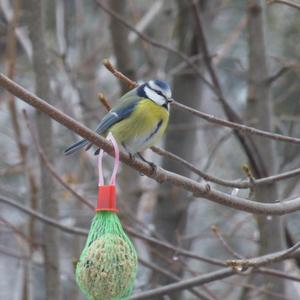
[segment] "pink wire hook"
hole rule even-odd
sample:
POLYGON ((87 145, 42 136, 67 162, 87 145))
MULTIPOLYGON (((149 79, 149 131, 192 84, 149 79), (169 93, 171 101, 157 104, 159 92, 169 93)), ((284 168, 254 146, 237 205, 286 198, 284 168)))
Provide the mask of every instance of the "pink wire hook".
MULTIPOLYGON (((106 138, 107 140, 111 142, 114 148, 115 155, 114 158, 114 165, 113 170, 110 181, 109 185, 115 185, 116 181, 116 178, 119 166, 119 153, 120 153, 118 145, 114 137, 111 132, 109 132, 106 138)), ((98 158, 98 163, 99 179, 98 186, 102 186, 104 185, 104 181, 102 163, 104 153, 103 149, 101 149, 98 158)))

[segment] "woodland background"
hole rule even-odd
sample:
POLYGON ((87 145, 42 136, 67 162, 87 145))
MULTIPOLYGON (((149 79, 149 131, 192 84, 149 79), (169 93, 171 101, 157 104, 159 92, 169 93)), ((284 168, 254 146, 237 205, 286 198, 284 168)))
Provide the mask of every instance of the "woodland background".
MULTIPOLYGON (((110 1, 90 0, 0 0, 0 68, 1 72, 92 130, 106 112, 98 97, 101 92, 113 103, 128 89, 128 85, 114 77, 101 63, 107 58, 130 79, 138 81, 159 78, 170 82, 174 97, 178 102, 223 119, 286 136, 300 137, 299 112, 300 2, 281 1, 237 0, 157 0, 153 1, 137 0, 110 1)), ((263 137, 217 124, 213 117, 209 122, 184 110, 172 106, 170 126, 160 146, 191 164, 189 165, 167 154, 160 156, 149 149, 145 156, 163 168, 191 179, 203 189, 197 193, 173 180, 160 183, 139 173, 144 170, 129 162, 134 168, 123 163, 118 179, 119 215, 135 243, 140 259, 134 299, 300 299, 299 248, 300 229, 299 212, 299 139, 280 140, 273 136, 263 137), (261 209, 255 214, 255 208, 264 203, 281 204, 292 198, 296 206, 287 213, 279 207, 277 214, 261 209), (239 200, 231 205, 220 205, 226 197, 239 200), (158 289, 175 282, 176 291, 158 289), (248 257, 259 257, 251 263, 243 264, 248 257), (251 201, 254 208, 250 210, 245 205, 251 201), (231 258, 241 261, 228 263, 231 258)), ((74 262, 80 254, 92 216, 97 193, 97 179, 96 158, 91 151, 64 157, 63 150, 77 139, 77 135, 7 92, 1 79, 0 107, 0 298, 8 300, 84 299, 74 281, 74 262), (30 131, 24 117, 23 109, 28 113, 30 131)), ((106 167, 108 175, 111 167, 109 162, 106 167)))

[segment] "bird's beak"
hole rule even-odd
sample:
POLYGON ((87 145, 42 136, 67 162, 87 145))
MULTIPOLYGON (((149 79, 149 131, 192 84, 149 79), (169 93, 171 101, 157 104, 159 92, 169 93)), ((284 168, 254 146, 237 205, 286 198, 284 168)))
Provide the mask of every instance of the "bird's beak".
POLYGON ((174 102, 174 99, 170 98, 169 99, 168 97, 167 102, 170 103, 174 102))

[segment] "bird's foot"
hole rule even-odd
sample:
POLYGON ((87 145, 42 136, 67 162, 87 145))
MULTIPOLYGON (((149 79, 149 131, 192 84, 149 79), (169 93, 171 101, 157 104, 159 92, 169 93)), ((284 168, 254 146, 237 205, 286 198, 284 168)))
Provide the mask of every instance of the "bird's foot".
POLYGON ((157 167, 153 162, 146 160, 138 151, 137 153, 138 157, 144 162, 146 163, 150 166, 152 170, 152 174, 153 174, 157 171, 157 167))

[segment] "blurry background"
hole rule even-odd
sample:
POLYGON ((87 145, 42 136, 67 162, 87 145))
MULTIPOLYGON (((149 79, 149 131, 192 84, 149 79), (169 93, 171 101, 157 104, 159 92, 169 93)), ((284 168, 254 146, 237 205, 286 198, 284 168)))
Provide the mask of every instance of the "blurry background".
MULTIPOLYGON (((129 88, 111 75, 102 65, 103 59, 108 58, 127 76, 140 82, 155 78, 167 80, 172 86, 173 96, 177 101, 211 114, 234 121, 240 121, 251 126, 299 138, 299 102, 300 10, 279 4, 267 5, 265 1, 211 0, 199 0, 193 5, 191 0, 112 0, 108 1, 82 0, 0 0, 0 71, 93 130, 106 111, 96 94, 103 93, 112 104, 129 88), (125 25, 122 19, 143 35, 142 39, 125 25), (118 16, 114 16, 103 9, 103 5, 118 16)), ((223 260, 235 257, 222 243, 220 234, 241 257, 251 257, 280 250, 293 245, 300 235, 297 212, 284 217, 257 216, 224 207, 202 199, 194 199, 191 194, 168 184, 161 185, 122 164, 118 188, 120 215, 124 225, 129 226, 143 236, 150 236, 207 257, 223 260)), ((97 194, 97 180, 96 159, 92 151, 77 153, 69 157, 63 156, 63 150, 80 137, 0 89, 0 198, 25 206, 57 220, 64 225, 88 229, 94 212, 60 184, 55 175, 61 179, 91 204, 95 205, 97 194), (46 161, 41 159, 24 119, 21 109, 26 109, 46 161)), ((84 299, 75 283, 73 262, 77 260, 86 237, 75 233, 68 233, 40 221, 14 207, 0 203, 0 298, 8 300, 84 299)), ((228 128, 218 126, 197 118, 186 112, 172 109, 170 125, 161 146, 185 159, 204 172, 225 179, 248 179, 241 167, 247 163, 256 179, 300 167, 299 146, 255 137, 238 135, 228 128)), ((251 276, 234 277, 184 291, 152 299, 300 299, 299 283, 286 280, 281 277, 251 276)), ((155 243, 149 243, 143 239, 132 236, 141 259, 135 293, 218 269, 214 265, 182 256, 155 243)), ((270 202, 299 194, 298 177, 257 188, 252 191, 210 184, 221 191, 262 202, 270 202)), ((175 161, 160 157, 148 149, 146 157, 167 169, 203 183, 202 178, 194 174, 175 161)), ((299 276, 297 261, 292 260, 273 266, 280 270, 299 276)), ((106 158, 107 176, 110 172, 110 159, 106 158)))

